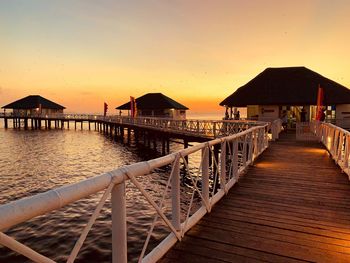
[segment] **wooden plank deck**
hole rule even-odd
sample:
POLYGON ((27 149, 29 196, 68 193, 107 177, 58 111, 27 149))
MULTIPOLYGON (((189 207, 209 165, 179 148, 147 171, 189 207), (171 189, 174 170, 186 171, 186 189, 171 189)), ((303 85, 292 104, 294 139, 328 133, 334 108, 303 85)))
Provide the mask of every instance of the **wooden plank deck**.
POLYGON ((295 134, 291 135, 282 134, 281 139, 271 145, 232 189, 229 194, 214 207, 211 213, 207 215, 194 227, 188 232, 182 242, 176 244, 159 262, 333 262, 350 262, 350 184, 346 175, 340 171, 321 144, 295 141, 295 134))

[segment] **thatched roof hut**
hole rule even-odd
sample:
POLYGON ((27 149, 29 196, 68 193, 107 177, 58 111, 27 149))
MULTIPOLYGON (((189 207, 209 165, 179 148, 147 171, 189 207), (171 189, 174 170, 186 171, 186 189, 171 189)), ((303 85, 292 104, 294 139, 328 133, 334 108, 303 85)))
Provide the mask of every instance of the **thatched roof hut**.
POLYGON ((30 95, 28 96, 23 98, 6 105, 2 107, 4 110, 8 109, 12 109, 14 114, 19 115, 29 116, 32 115, 45 114, 49 115, 50 114, 61 114, 65 108, 65 107, 45 98, 41 96, 37 95, 30 95))
MULTIPOLYGON (((189 109, 185 106, 168 97, 161 93, 148 93, 138 98, 136 98, 137 108, 140 109, 158 110, 159 109, 172 109, 170 108, 176 109, 187 110, 189 109)), ((130 101, 126 103, 116 108, 116 109, 121 110, 130 110, 130 101)))
POLYGON ((61 110, 65 109, 65 107, 58 104, 39 95, 30 95, 26 97, 13 102, 2 107, 2 108, 7 109, 34 109, 39 108, 46 109, 61 110))
MULTIPOLYGON (((137 116, 144 116, 161 117, 178 118, 183 119, 187 116, 185 111, 189 109, 185 106, 168 97, 161 93, 148 93, 138 98, 136 98, 137 116)), ((130 101, 116 108, 118 110, 130 110, 131 106, 130 101)))
POLYGON ((324 90, 324 105, 329 105, 346 104, 350 103, 350 90, 342 85, 323 76, 305 67, 286 67, 282 68, 267 68, 262 72, 246 84, 239 88, 219 104, 222 106, 231 107, 245 107, 248 105, 316 105, 318 86, 320 85, 324 90))

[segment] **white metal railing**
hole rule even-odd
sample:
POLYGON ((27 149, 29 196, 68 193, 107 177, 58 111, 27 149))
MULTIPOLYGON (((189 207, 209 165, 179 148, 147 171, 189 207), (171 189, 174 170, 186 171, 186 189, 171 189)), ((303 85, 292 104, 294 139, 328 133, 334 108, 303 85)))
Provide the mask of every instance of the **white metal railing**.
POLYGON ((329 123, 319 122, 313 121, 311 128, 314 133, 318 138, 325 146, 329 152, 332 157, 342 170, 344 172, 348 175, 350 180, 349 162, 350 148, 350 132, 344 129, 329 123))
POLYGON ((218 121, 214 120, 190 120, 192 119, 181 120, 160 118, 142 117, 134 118, 128 117, 112 116, 106 119, 114 122, 138 126, 151 127, 163 130, 163 131, 170 130, 184 133, 209 137, 214 137, 214 138, 227 136, 227 135, 240 132, 254 126, 267 124, 265 122, 249 121, 238 121, 230 120, 232 121, 222 120, 218 121))
POLYGON ((84 114, 64 114, 59 113, 50 115, 44 114, 31 116, 31 117, 49 120, 59 119, 72 120, 101 121, 142 127, 146 127, 164 131, 171 131, 188 135, 211 138, 215 138, 227 136, 231 134, 240 132, 254 126, 267 124, 266 122, 247 120, 194 120, 190 119, 182 120, 162 118, 146 117, 138 117, 134 118, 127 116, 112 115, 108 116, 84 114))
POLYGON ((296 140, 303 141, 313 141, 318 140, 318 138, 315 133, 316 122, 312 121, 313 122, 297 122, 296 125, 296 140))
POLYGON ((86 237, 99 214, 107 198, 111 195, 112 212, 112 254, 113 262, 127 262, 127 231, 125 186, 128 179, 136 187, 156 212, 140 255, 139 262, 154 262, 161 258, 177 241, 181 241, 185 233, 201 219, 206 213, 210 212, 214 204, 222 198, 237 181, 244 171, 268 146, 268 124, 252 127, 242 132, 194 146, 159 158, 122 167, 107 173, 77 183, 64 186, 30 197, 11 202, 0 207, 0 243, 5 246, 37 262, 55 262, 4 233, 6 229, 35 217, 46 214, 95 193, 104 192, 93 213, 82 232, 70 254, 67 262, 73 262, 83 244, 86 237), (171 166, 171 171, 162 194, 162 198, 157 200, 140 182, 140 177, 150 175, 154 170, 165 166, 171 166), (171 233, 164 239, 149 253, 145 256, 150 238, 155 225, 160 220, 167 226, 171 233), (192 189, 190 202, 181 202, 182 195, 184 186, 180 183, 180 177, 184 175, 190 180, 192 189), (194 196, 198 196, 202 202, 198 209, 193 206, 194 196), (199 162, 188 162, 188 158, 196 154, 201 156, 199 162), (165 202, 167 197, 171 199, 170 202, 165 202))

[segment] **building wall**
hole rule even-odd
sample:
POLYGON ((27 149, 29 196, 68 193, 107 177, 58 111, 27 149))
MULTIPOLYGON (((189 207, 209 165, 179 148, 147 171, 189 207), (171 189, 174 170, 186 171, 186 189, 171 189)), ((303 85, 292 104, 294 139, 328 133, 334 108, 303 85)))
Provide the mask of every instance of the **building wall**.
POLYGON ((173 119, 183 120, 186 119, 186 110, 174 110, 173 119))
POLYGON ((185 110, 173 109, 166 109, 165 111, 167 116, 169 116, 169 118, 174 119, 181 120, 186 119, 186 112, 185 110))
POLYGON ((249 119, 268 120, 272 119, 273 120, 279 118, 279 106, 277 105, 248 105, 247 108, 247 118, 249 119))
POLYGON ((339 126, 343 128, 348 129, 350 128, 350 104, 339 104, 337 105, 336 106, 336 115, 335 113, 336 120, 335 125, 339 126))
POLYGON ((13 112, 14 115, 25 116, 33 116, 44 115, 48 115, 63 114, 63 109, 58 109, 60 110, 54 109, 50 109, 42 108, 41 111, 37 108, 33 109, 14 109, 13 112))
POLYGON ((157 117, 161 118, 180 119, 186 119, 186 111, 184 110, 173 109, 155 110, 142 110, 138 109, 137 114, 137 116, 142 117, 157 117))
POLYGON ((259 116, 259 105, 247 105, 247 119, 257 119, 259 116))
POLYGON ((350 119, 350 104, 339 104, 337 105, 336 106, 336 119, 350 119))
POLYGON ((277 105, 260 105, 259 108, 260 112, 259 116, 259 120, 275 120, 275 119, 279 118, 280 113, 279 112, 279 106, 277 105))

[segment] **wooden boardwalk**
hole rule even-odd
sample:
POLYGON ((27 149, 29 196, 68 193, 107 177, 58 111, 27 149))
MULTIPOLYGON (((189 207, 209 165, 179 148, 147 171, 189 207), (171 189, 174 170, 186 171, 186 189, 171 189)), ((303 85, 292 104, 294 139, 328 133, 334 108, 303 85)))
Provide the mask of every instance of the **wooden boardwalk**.
POLYGON ((229 194, 214 207, 211 213, 207 215, 195 226, 188 232, 182 242, 176 244, 159 262, 294 262, 350 262, 350 185, 347 175, 342 173, 320 143, 304 143, 295 141, 295 134, 291 135, 281 134, 281 139, 271 145, 232 189, 229 194))

